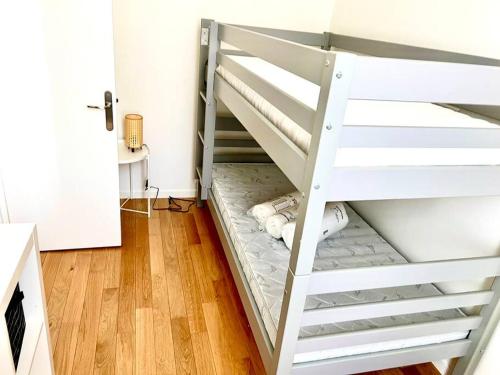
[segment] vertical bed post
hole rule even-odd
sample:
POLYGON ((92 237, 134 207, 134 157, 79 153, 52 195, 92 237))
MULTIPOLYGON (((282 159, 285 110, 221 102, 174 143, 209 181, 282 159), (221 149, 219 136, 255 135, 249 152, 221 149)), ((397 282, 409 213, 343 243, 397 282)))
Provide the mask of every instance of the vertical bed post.
POLYGON ((307 292, 310 275, 312 271, 322 219, 331 180, 331 175, 341 134, 355 60, 355 55, 347 53, 326 52, 323 69, 320 94, 313 126, 312 138, 301 188, 303 199, 300 205, 283 300, 273 358, 273 365, 279 375, 289 374, 291 370, 300 328, 307 292))
POLYGON ((494 292, 494 295, 490 303, 482 307, 480 313, 482 320, 481 324, 476 330, 472 330, 468 338, 472 341, 467 354, 459 359, 453 371, 454 375, 464 374, 467 375, 472 375, 474 374, 481 359, 499 322, 500 316, 500 277, 496 277, 490 290, 494 292))
POLYGON ((203 148, 202 175, 200 197, 201 200, 206 200, 208 197, 208 188, 210 188, 212 180, 212 173, 214 146, 216 116, 217 104, 214 94, 214 84, 216 64, 216 56, 220 46, 220 42, 218 38, 218 24, 214 21, 210 21, 209 31, 208 52, 207 79, 205 114, 204 128, 203 135, 204 143, 203 148))
POLYGON ((330 32, 323 32, 323 44, 321 45, 321 49, 328 51, 330 51, 331 47, 331 37, 332 33, 330 32))
POLYGON ((194 175, 197 182, 196 185, 196 202, 198 207, 203 207, 203 202, 201 196, 202 176, 201 171, 203 163, 203 155, 204 145, 203 139, 198 135, 203 133, 205 118, 205 108, 206 104, 204 99, 205 95, 205 63, 208 58, 208 39, 210 23, 213 20, 207 19, 201 19, 200 39, 198 69, 198 89, 197 96, 198 100, 197 113, 197 133, 196 140, 195 167, 194 175), (203 97, 201 94, 203 91, 203 97))

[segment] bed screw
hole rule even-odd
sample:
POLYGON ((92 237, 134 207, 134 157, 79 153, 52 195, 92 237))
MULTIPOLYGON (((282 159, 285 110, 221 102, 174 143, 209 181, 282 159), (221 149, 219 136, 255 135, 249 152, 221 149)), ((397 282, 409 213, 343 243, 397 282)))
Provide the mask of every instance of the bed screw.
POLYGON ((330 123, 328 124, 327 124, 326 128, 327 130, 331 130, 332 129, 332 125, 330 123))
POLYGON ((338 72, 336 75, 336 78, 339 79, 342 77, 342 72, 338 72))
POLYGON ((328 67, 330 65, 330 61, 329 60, 325 60, 325 67, 328 67))
POLYGON ((318 190, 320 187, 320 185, 316 185, 315 184, 314 189, 318 190))

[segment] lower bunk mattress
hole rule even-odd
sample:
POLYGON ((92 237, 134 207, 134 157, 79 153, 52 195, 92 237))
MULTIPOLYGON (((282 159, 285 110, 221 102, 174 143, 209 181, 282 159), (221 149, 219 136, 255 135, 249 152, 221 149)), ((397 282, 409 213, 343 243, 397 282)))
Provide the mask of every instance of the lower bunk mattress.
MULTIPOLYGON (((275 343, 290 255, 289 251, 282 240, 277 240, 267 233, 259 230, 257 222, 247 214, 247 210, 254 205, 271 199, 294 190, 293 186, 275 164, 259 164, 225 163, 213 165, 213 175, 212 192, 241 264, 271 342, 275 343)), ((313 270, 325 270, 404 263, 408 262, 373 229, 350 207, 346 205, 350 223, 345 229, 318 244, 313 270)), ((442 293, 432 284, 376 289, 308 296, 305 306, 306 310, 353 304, 383 301, 438 295, 442 293)), ((300 337, 308 337, 401 325, 420 323, 463 317, 463 313, 457 309, 392 316, 378 318, 304 327, 300 330, 300 337)), ((467 336, 469 332, 457 332, 447 334, 428 336, 407 340, 382 341, 376 344, 351 346, 295 355, 294 362, 296 363, 432 344, 461 339, 467 336)))

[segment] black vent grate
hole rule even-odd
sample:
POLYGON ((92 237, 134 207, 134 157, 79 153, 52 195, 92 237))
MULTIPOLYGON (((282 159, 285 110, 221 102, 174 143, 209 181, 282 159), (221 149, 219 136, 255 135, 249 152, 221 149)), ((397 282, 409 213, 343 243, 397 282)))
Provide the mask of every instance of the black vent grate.
POLYGON ((11 348, 14 363, 16 370, 19 361, 26 325, 22 302, 24 295, 22 291, 20 291, 19 284, 17 284, 13 294, 6 311, 5 315, 11 348))

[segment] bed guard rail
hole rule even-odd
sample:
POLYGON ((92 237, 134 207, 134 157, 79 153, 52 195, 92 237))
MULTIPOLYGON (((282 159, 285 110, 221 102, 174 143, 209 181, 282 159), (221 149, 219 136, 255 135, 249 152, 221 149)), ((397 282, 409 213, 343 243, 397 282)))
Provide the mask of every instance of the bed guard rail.
MULTIPOLYGON (((473 105, 500 106, 500 66, 466 64, 462 63, 389 58, 369 56, 357 56, 350 94, 350 99, 411 101, 412 102, 447 103, 473 105)), ((253 31, 219 23, 219 36, 220 40, 289 71, 314 83, 321 85, 322 74, 325 61, 326 51, 253 31)))
POLYGON ((474 258, 434 261, 402 264, 352 268, 312 272, 309 284, 308 295, 358 290, 421 284, 462 280, 471 280, 492 277, 500 275, 500 257, 479 257, 474 258))
MULTIPOLYGON (((304 311, 300 323, 301 327, 399 315, 469 307, 481 307, 479 314, 419 323, 409 324, 324 335, 320 336, 299 338, 295 347, 295 355, 302 355, 307 353, 359 345, 367 345, 396 340, 407 340, 434 335, 457 334, 461 335, 452 341, 429 345, 424 345, 375 353, 356 355, 319 361, 312 364, 295 364, 292 368, 292 374, 301 374, 306 371, 321 374, 330 371, 341 374, 390 367, 448 358, 478 355, 469 349, 482 341, 487 326, 495 325, 499 312, 500 279, 496 278, 489 290, 466 292, 368 303, 364 303, 304 311)), ((482 257, 477 258, 437 261, 314 272, 310 275, 307 295, 399 286, 496 277, 500 275, 500 257, 482 257)), ((467 367, 473 368, 469 359, 458 361, 459 374, 467 367)))
MULTIPOLYGON (((486 278, 500 276, 500 257, 482 257, 475 258, 425 262, 312 272, 309 282, 308 295, 390 287, 486 278)), ((346 305, 322 309, 304 310, 300 323, 302 327, 322 324, 326 324, 399 315, 469 307, 486 306, 491 305, 493 309, 498 304, 500 283, 496 278, 491 289, 487 290, 437 295, 433 296, 346 305)), ((379 342, 401 339, 408 339, 417 337, 455 332, 465 332, 479 328, 483 320, 483 307, 480 314, 430 322, 365 330, 347 333, 333 334, 311 338, 299 338, 296 352, 301 353, 341 346, 346 346, 379 342)))

